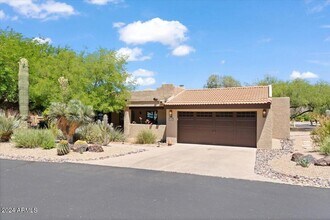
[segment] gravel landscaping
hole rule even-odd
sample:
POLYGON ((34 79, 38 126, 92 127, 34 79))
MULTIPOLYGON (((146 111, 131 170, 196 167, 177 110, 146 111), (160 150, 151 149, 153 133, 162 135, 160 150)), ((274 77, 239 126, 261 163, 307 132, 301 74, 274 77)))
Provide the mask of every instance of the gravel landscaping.
POLYGON ((322 156, 315 152, 314 152, 309 148, 302 148, 301 139, 305 137, 309 137, 309 133, 307 132, 304 134, 302 133, 300 138, 300 133, 296 134, 291 137, 294 139, 282 140, 281 145, 282 149, 273 149, 271 150, 257 149, 256 156, 255 173, 259 174, 263 176, 275 179, 292 184, 307 186, 321 187, 330 188, 330 166, 325 166, 323 167, 311 165, 307 168, 302 167, 291 161, 291 157, 292 153, 299 151, 299 152, 312 154, 314 157, 319 158, 322 156))
POLYGON ((89 152, 79 153, 71 151, 68 155, 58 156, 56 148, 48 150, 46 150, 39 148, 30 149, 28 148, 16 148, 13 143, 0 143, 0 159, 6 159, 23 160, 32 161, 55 162, 72 162, 81 161, 100 160, 115 157, 123 156, 125 155, 138 153, 146 151, 146 149, 142 147, 134 145, 111 144, 107 146, 103 147, 104 152, 89 152))

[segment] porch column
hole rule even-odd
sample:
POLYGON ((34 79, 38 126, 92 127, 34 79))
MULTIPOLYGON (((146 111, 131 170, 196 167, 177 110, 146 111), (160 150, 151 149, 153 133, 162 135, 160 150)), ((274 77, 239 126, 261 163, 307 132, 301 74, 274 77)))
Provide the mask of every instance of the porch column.
POLYGON ((124 135, 127 137, 129 137, 130 131, 130 127, 131 109, 130 111, 129 107, 126 107, 124 111, 124 135))

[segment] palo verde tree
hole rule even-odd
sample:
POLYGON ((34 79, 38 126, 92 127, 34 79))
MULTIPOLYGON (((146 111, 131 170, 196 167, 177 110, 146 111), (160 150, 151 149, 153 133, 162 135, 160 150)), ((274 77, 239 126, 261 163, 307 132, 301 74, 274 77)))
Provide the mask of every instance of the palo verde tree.
POLYGON ((330 84, 324 81, 320 81, 312 85, 309 81, 301 79, 297 79, 289 81, 283 81, 271 76, 265 76, 265 78, 255 83, 258 85, 267 85, 271 84, 273 88, 273 97, 290 97, 290 107, 293 111, 292 112, 291 118, 294 118, 308 112, 312 112, 322 114, 328 109, 330 109, 330 84))
POLYGON ((115 51, 104 49, 100 49, 91 53, 81 52, 79 53, 66 47, 55 47, 51 45, 38 43, 33 40, 11 30, 0 30, 0 106, 5 109, 13 107, 18 109, 18 81, 17 76, 19 59, 23 57, 29 60, 29 104, 31 110, 44 110, 53 102, 67 102, 72 99, 80 100, 83 104, 93 106, 93 110, 113 112, 123 109, 129 96, 129 92, 133 87, 126 82, 128 75, 125 68, 126 63, 125 59, 117 57, 115 51), (68 86, 64 97, 58 83, 59 77, 63 77, 68 80, 68 86))
POLYGON ((228 76, 226 75, 220 76, 216 74, 211 74, 213 75, 210 75, 205 85, 204 84, 204 88, 219 88, 236 87, 240 87, 241 85, 241 83, 237 80, 232 77, 233 76, 228 76))

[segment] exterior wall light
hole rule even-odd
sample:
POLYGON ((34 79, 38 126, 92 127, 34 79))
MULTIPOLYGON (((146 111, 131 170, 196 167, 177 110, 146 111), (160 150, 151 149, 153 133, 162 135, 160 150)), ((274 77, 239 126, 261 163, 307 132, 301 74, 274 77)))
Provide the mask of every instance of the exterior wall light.
POLYGON ((266 109, 263 109, 262 114, 263 118, 266 118, 267 114, 267 113, 266 109))
POLYGON ((169 117, 172 118, 173 118, 173 111, 171 110, 169 110, 169 117))

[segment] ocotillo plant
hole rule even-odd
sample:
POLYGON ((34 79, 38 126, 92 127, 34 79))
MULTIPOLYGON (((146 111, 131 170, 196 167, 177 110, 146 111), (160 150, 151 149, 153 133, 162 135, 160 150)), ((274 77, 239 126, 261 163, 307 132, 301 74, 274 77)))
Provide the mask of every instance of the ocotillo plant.
POLYGON ((29 108, 29 96, 28 92, 29 86, 29 74, 28 63, 27 59, 23 58, 21 58, 19 62, 18 84, 19 94, 19 110, 21 118, 24 123, 23 124, 27 125, 26 123, 28 118, 29 108))

